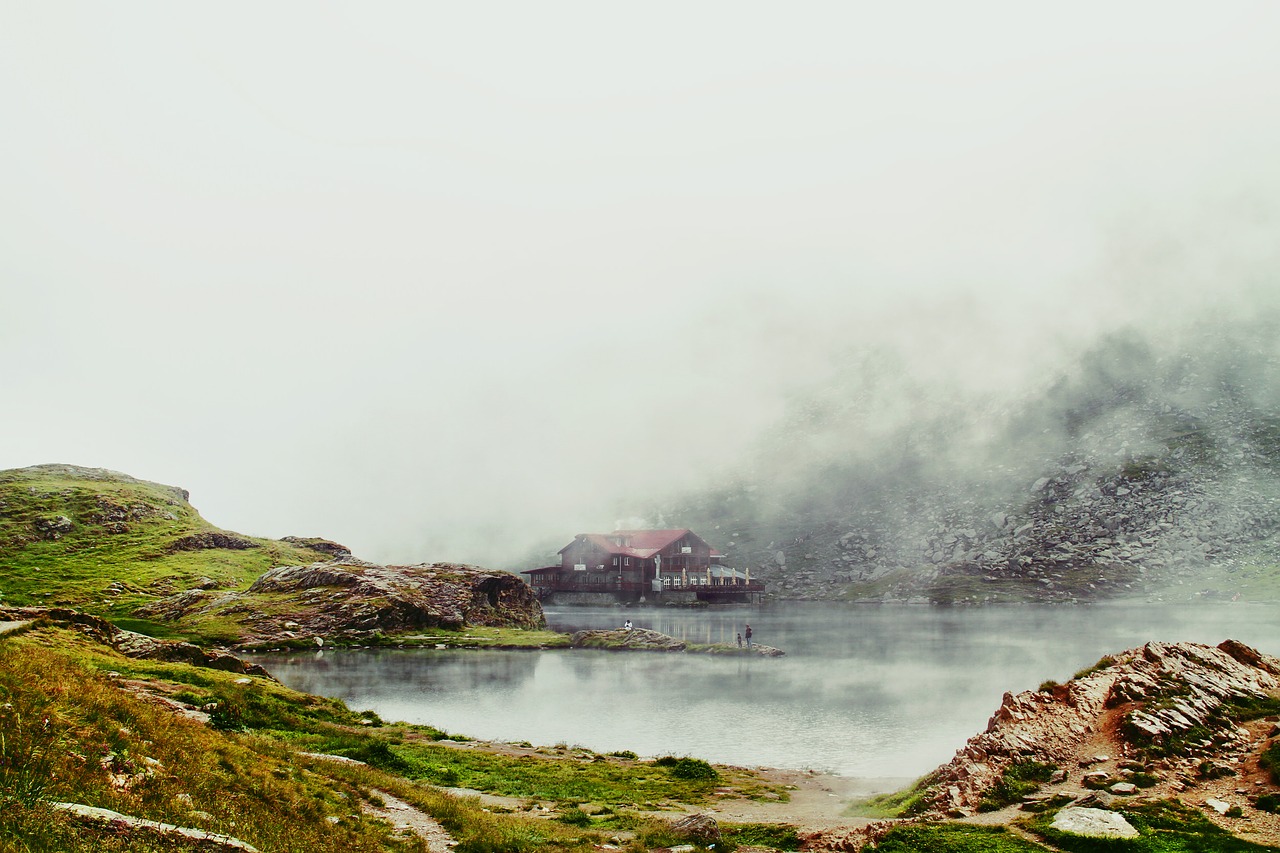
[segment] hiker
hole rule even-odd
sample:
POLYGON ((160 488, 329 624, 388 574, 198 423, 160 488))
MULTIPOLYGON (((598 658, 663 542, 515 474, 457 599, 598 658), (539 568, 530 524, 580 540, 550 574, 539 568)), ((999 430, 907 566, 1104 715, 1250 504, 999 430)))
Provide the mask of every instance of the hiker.
POLYGON ((737 633, 737 645, 740 649, 743 644, 743 638, 741 633, 737 633))
POLYGON ((750 648, 752 647, 752 629, 750 625, 746 623, 744 634, 746 642, 747 647, 750 648))

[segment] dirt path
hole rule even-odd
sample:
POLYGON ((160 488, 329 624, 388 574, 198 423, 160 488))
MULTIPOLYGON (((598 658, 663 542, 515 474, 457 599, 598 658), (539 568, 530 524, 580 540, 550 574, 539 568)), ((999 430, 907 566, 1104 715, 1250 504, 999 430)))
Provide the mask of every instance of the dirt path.
POLYGON ((367 802, 361 805, 366 813, 385 820, 402 833, 416 835, 426 841, 430 853, 449 853, 457 843, 435 819, 406 802, 383 790, 377 790, 376 794, 383 802, 383 806, 379 807, 367 802))

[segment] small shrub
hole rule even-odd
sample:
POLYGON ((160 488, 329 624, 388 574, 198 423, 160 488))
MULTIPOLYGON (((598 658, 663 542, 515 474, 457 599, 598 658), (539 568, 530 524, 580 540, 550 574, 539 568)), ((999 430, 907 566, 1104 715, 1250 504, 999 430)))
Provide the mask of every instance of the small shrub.
POLYGON ((1229 808, 1224 814, 1226 817, 1235 818, 1239 818, 1243 816, 1243 809, 1237 805, 1229 808))
POLYGON ((1115 659, 1110 656, 1103 656, 1093 666, 1078 671, 1073 677, 1073 679, 1079 679, 1112 666, 1115 664, 1115 659))
POLYGON ((1038 692, 1051 693, 1059 686, 1059 682, 1051 679, 1041 683, 1038 688, 1038 692))
POLYGON ((1259 762, 1260 767, 1269 771, 1271 775, 1273 783, 1280 784, 1280 740, 1274 740, 1264 751, 1261 756, 1259 762))
POLYGON ((695 758, 684 757, 675 759, 667 765, 670 773, 674 778, 691 781, 706 780, 714 780, 718 778, 718 774, 708 762, 695 758))
POLYGON ((577 807, 571 807, 562 811, 558 818, 563 823, 574 826, 583 827, 591 826, 592 820, 591 816, 577 807))
POLYGON ((638 757, 636 753, 630 750, 624 750, 607 753, 609 756, 617 758, 632 760, 636 760, 638 757))
POLYGON ((1129 781, 1140 788, 1149 788, 1154 786, 1160 782, 1159 777, 1146 772, 1135 772, 1129 777, 1129 781))
POLYGON ((1053 765, 1034 762, 1024 762, 1009 766, 978 806, 979 811, 995 811, 1018 802, 1024 797, 1037 791, 1042 783, 1048 782, 1057 768, 1053 765))
POLYGON ((1280 814, 1280 794, 1273 793, 1270 793, 1259 796, 1255 802, 1255 806, 1258 810, 1275 814, 1280 814))

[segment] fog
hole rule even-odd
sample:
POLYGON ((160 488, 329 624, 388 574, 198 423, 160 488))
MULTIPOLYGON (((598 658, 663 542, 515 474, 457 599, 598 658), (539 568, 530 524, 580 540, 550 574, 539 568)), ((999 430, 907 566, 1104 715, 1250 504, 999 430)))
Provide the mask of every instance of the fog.
MULTIPOLYGON (((673 609, 633 612, 636 624, 693 642, 732 642, 748 620, 759 642, 785 649, 785 657, 764 659, 705 655, 619 654, 589 650, 491 652, 386 650, 327 651, 317 655, 279 654, 254 657, 287 685, 310 693, 341 698, 352 708, 373 710, 385 719, 430 724, 454 734, 537 744, 580 744, 601 752, 629 749, 642 755, 687 754, 736 765, 821 769, 859 777, 917 777, 950 759, 969 737, 983 730, 1005 691, 1031 690, 1046 680, 1064 681, 1102 657, 1155 640, 1217 643, 1230 636, 1269 653, 1277 648, 1276 607, 1201 603, 1191 606, 1137 604, 1088 608, 907 608, 894 606, 825 608, 799 602, 784 609, 700 611, 673 609)), ((557 631, 617 626, 621 614, 610 608, 572 608, 547 614, 557 631)))
POLYGON ((281 4, 204 9, 143 2, 107 6, 53 2, 0 8, 0 194, 0 386, 6 414, 0 468, 57 462, 106 467, 191 490, 193 503, 215 524, 255 535, 324 535, 386 562, 449 559, 501 565, 650 507, 664 495, 725 478, 856 353, 888 353, 893 384, 919 391, 869 415, 884 427, 936 417, 1044 384, 1105 335, 1134 327, 1155 339, 1209 313, 1229 323, 1275 307, 1280 151, 1280 8, 1272 3, 1075 3, 1068 12, 1009 2, 872 4, 649 4, 633 10, 590 4, 281 4))

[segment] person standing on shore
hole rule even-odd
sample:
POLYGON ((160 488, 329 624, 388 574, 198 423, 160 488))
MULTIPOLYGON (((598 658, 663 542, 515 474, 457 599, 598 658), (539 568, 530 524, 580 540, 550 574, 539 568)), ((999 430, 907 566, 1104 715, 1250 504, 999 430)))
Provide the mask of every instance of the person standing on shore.
POLYGON ((744 636, 746 642, 747 648, 752 648, 752 639, 753 633, 750 625, 746 624, 743 636, 744 636))

